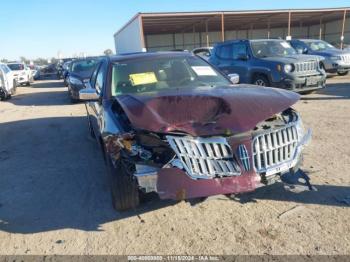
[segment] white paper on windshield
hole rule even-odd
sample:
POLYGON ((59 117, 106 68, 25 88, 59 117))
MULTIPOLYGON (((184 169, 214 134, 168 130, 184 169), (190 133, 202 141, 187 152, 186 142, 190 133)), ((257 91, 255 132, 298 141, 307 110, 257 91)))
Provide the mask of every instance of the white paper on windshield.
POLYGON ((198 76, 217 76, 217 73, 209 66, 192 66, 192 68, 198 76))
POLYGON ((285 42, 280 42, 283 47, 286 48, 290 48, 290 47, 289 43, 285 42))

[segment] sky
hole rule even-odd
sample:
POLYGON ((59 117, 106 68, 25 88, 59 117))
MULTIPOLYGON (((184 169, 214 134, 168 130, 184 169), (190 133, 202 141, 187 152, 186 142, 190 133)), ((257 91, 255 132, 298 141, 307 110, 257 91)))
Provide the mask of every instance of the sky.
POLYGON ((350 7, 350 0, 295 0, 291 1, 283 0, 246 0, 171 0, 93 0, 21 0, 13 1, 0 1, 0 59, 4 58, 16 61, 21 56, 31 59, 41 57, 46 58, 57 57, 59 51, 64 56, 70 56, 84 52, 89 55, 100 55, 108 48, 115 51, 113 38, 113 34, 117 31, 138 12, 200 11, 243 10, 273 9, 350 7))

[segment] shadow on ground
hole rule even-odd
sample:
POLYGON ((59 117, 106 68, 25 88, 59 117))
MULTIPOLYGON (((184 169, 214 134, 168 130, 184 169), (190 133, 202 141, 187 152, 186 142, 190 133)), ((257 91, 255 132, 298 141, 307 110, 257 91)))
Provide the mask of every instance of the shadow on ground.
POLYGON ((350 99, 350 83, 327 83, 327 85, 324 89, 316 91, 316 94, 321 95, 323 96, 306 95, 302 96, 301 100, 339 100, 350 99))
POLYGON ((113 210, 111 200, 108 179, 102 155, 95 142, 88 134, 86 117, 58 117, 27 120, 0 124, 0 137, 13 137, 16 133, 15 139, 2 140, 0 146, 0 230, 15 233, 35 233, 67 228, 79 229, 89 231, 99 231, 101 225, 108 222, 136 215, 141 212, 147 212, 174 204, 172 201, 158 201, 157 198, 152 197, 137 211, 118 213, 113 210))
POLYGON ((49 78, 43 78, 42 80, 36 81, 31 84, 31 87, 34 88, 63 88, 65 87, 63 81, 64 80, 57 80, 57 78, 53 79, 49 78))
POLYGON ((8 103, 11 103, 15 105, 22 106, 50 106, 67 105, 71 104, 71 102, 67 91, 65 90, 61 91, 40 92, 32 93, 19 94, 14 96, 9 100, 5 101, 8 103))

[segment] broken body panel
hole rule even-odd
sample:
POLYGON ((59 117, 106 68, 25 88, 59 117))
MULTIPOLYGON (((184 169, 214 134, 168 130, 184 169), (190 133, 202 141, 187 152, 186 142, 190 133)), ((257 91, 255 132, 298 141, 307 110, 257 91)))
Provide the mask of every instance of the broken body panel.
POLYGON ((299 100, 299 94, 277 89, 245 86, 211 88, 188 92, 167 92, 154 94, 134 95, 123 95, 118 97, 116 101, 126 115, 128 120, 133 128, 131 132, 105 136, 105 145, 108 152, 115 158, 119 158, 119 150, 124 150, 137 163, 156 167, 149 173, 135 174, 139 181, 140 186, 153 180, 153 190, 146 191, 156 191, 162 199, 187 199, 222 194, 234 194, 252 191, 263 185, 261 175, 255 171, 252 164, 248 170, 244 166, 238 153, 238 148, 241 144, 245 146, 250 163, 254 163, 252 145, 254 130, 259 123, 287 109, 299 100), (218 177, 210 179, 195 179, 188 174, 182 165, 175 167, 170 162, 176 155, 170 151, 161 151, 160 154, 168 154, 164 161, 155 162, 151 157, 142 158, 143 150, 152 155, 152 149, 143 142, 138 141, 142 133, 146 136, 156 135, 156 141, 150 143, 161 143, 163 147, 167 147, 164 136, 171 134, 195 137, 210 137, 223 136, 227 140, 232 152, 232 158, 239 166, 240 174, 236 176, 218 177), (139 145, 142 149, 135 147, 139 145))
MULTIPOLYGON (((202 86, 191 89, 182 88, 150 92, 121 94, 113 97, 106 90, 101 100, 88 102, 87 108, 90 124, 105 156, 110 158, 114 164, 121 159, 133 164, 134 168, 130 171, 141 189, 146 192, 156 191, 162 199, 186 199, 221 194, 233 194, 252 191, 258 187, 269 184, 274 177, 298 168, 302 148, 310 137, 310 133, 304 133, 299 115, 290 107, 299 100, 299 94, 285 90, 247 85, 229 85, 209 87, 202 86)), ((134 56, 166 56, 161 54, 142 54, 134 56)), ((107 86, 111 85, 110 81, 107 74, 107 86)), ((177 53, 171 56, 180 56, 177 53)))

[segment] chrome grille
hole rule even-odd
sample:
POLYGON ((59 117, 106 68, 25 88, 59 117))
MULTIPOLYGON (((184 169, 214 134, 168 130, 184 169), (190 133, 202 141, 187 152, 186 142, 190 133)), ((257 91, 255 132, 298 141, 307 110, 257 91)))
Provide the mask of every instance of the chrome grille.
POLYGON ((241 174, 240 170, 233 158, 233 155, 230 147, 225 139, 220 137, 214 138, 199 138, 187 137, 167 136, 167 139, 170 145, 175 152, 177 156, 181 161, 189 176, 193 178, 212 178, 218 176, 220 177, 225 176, 236 176, 241 174))
POLYGON ((257 172, 260 173, 266 172, 268 168, 270 168, 278 166, 293 159, 295 152, 297 148, 298 139, 297 130, 293 124, 284 128, 267 133, 262 134, 255 137, 253 141, 253 152, 254 166, 257 172))
POLYGON ((297 63, 293 64, 295 65, 295 72, 300 73, 310 73, 316 71, 318 68, 318 62, 316 61, 309 61, 307 62, 297 63))
POLYGON ((350 55, 341 55, 340 57, 342 58, 340 59, 346 63, 350 63, 350 55))

